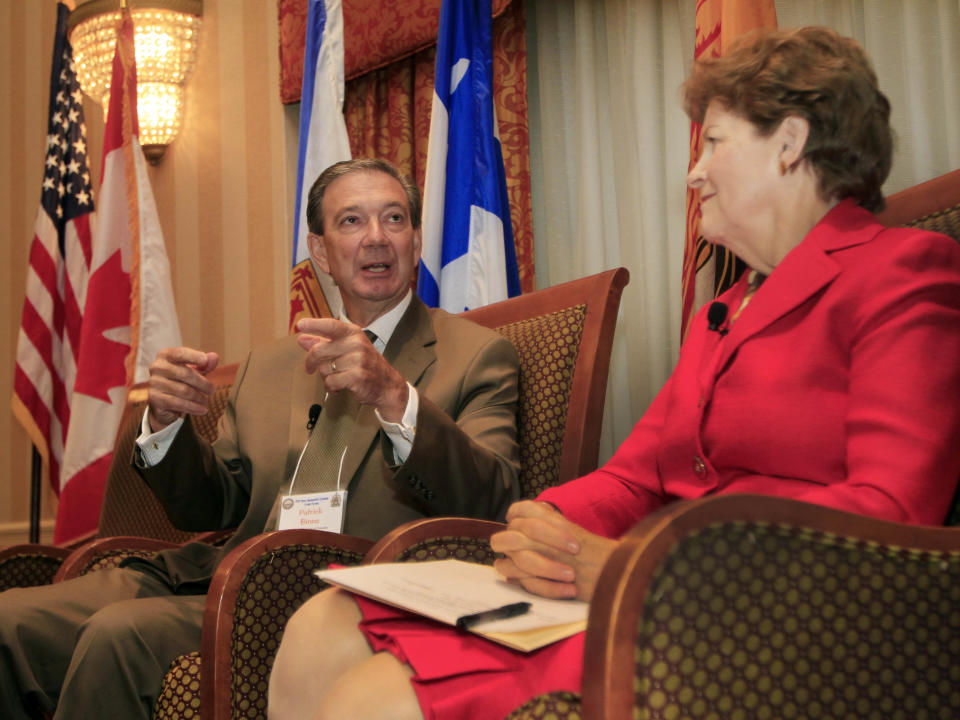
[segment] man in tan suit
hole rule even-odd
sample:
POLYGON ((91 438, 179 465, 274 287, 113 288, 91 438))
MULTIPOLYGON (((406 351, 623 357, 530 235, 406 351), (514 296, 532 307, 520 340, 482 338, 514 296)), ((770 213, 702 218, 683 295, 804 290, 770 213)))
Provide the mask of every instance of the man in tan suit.
POLYGON ((311 257, 338 282, 346 318, 301 320, 296 335, 251 352, 237 374, 217 441, 211 446, 195 433, 189 416, 205 412, 212 386, 203 376, 217 365, 217 355, 188 348, 163 350, 151 368, 150 399, 134 463, 180 528, 195 530, 239 526, 224 550, 197 543, 61 584, 0 594, 0 706, 14 719, 56 710, 55 718, 149 717, 167 667, 175 656, 198 649, 206 588, 219 560, 235 545, 278 524, 288 503, 318 499, 342 510, 342 532, 375 539, 405 520, 444 514, 500 518, 518 493, 518 449, 516 444, 517 358, 512 346, 498 334, 441 311, 427 309, 408 289, 420 254, 420 193, 386 162, 361 160, 335 164, 320 176, 311 190, 308 211, 311 257))

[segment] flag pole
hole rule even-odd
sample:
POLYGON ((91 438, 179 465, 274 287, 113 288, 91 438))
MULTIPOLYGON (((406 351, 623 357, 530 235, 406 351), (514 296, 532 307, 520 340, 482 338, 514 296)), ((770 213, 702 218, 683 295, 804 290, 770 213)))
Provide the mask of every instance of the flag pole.
POLYGON ((42 461, 40 453, 35 444, 31 444, 32 451, 31 468, 30 524, 29 525, 29 543, 39 543, 40 506, 42 473, 42 461))

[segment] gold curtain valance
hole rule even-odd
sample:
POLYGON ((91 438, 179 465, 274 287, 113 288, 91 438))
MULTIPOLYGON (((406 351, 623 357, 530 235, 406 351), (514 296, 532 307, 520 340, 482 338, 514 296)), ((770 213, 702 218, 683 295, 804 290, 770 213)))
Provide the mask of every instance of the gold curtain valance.
MULTIPOLYGON (((349 80, 411 55, 436 43, 441 0, 343 0, 345 78, 349 80)), ((299 102, 301 90, 308 0, 278 0, 280 37, 281 99, 284 104, 299 102)), ((497 18, 510 4, 511 0, 492 0, 492 15, 497 18)))

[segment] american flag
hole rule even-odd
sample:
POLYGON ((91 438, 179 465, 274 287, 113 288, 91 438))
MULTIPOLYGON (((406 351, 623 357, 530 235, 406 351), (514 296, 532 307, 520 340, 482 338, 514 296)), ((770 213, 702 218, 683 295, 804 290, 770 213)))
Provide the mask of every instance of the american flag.
POLYGON ((30 250, 26 291, 18 342, 12 405, 13 411, 48 464, 49 476, 55 492, 60 491, 60 468, 69 420, 86 289, 92 253, 91 227, 95 220, 81 92, 74 70, 72 50, 66 36, 68 9, 59 3, 51 77, 46 153, 40 203, 30 250))

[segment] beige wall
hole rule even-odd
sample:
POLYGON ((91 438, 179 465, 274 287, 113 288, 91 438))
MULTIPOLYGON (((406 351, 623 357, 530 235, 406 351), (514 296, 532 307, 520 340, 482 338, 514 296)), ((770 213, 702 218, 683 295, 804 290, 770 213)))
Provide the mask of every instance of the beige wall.
MULTIPOLYGON (((220 353, 224 362, 240 361, 247 349, 286 332, 286 289, 290 240, 287 195, 296 169, 288 170, 285 126, 289 123, 295 139, 296 114, 280 105, 276 5, 273 0, 205 0, 198 61, 188 87, 184 130, 150 174, 173 275, 173 286, 184 343, 220 353)), ((0 212, 5 242, 0 260, 0 291, 3 295, 0 325, 5 339, 0 357, 0 401, 9 407, 29 245, 40 196, 50 68, 56 13, 55 0, 0 0, 0 109, 0 181, 0 212)), ((0 545, 26 538, 29 500, 30 441, 6 408, 0 414, 0 545)), ((98 187, 103 128, 101 109, 87 100, 85 107, 92 169, 98 187)), ((45 477, 44 518, 48 526, 56 511, 45 477)))

